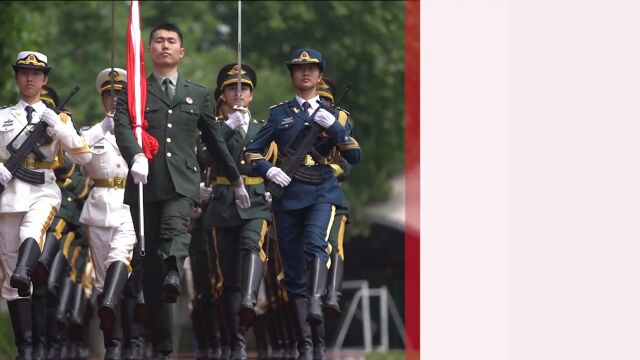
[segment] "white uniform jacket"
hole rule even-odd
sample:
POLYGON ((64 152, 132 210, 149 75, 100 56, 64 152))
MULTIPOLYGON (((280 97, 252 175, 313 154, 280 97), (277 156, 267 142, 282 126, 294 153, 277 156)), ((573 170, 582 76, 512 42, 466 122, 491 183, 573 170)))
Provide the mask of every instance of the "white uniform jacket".
POLYGON ((80 218, 81 223, 92 226, 111 227, 120 227, 123 223, 132 221, 129 206, 123 203, 124 197, 124 181, 128 173, 128 167, 117 146, 115 136, 109 132, 105 133, 100 122, 89 129, 82 132, 82 136, 88 145, 92 154, 92 160, 84 165, 87 176, 94 180, 117 179, 115 184, 122 184, 122 187, 102 187, 94 186, 85 202, 80 218))
MULTIPOLYGON (((61 199, 61 195, 52 169, 36 168, 32 171, 44 172, 45 184, 31 184, 14 177, 7 185, 4 192, 0 194, 0 213, 12 213, 27 212, 31 205, 39 201, 47 201, 52 207, 59 208, 61 199)), ((54 138, 50 143, 44 144, 39 147, 46 157, 43 161, 51 163, 51 167, 55 167, 57 162, 63 161, 62 151, 66 151, 71 160, 80 164, 84 164, 92 158, 87 146, 77 133, 69 116, 61 112, 60 117, 63 124, 56 126, 55 133, 49 126, 48 133, 54 138)), ((27 114, 24 108, 29 105, 21 99, 18 104, 0 110, 0 161, 4 162, 9 159, 10 153, 7 149, 7 145, 14 139, 27 124, 27 114)), ((32 115, 32 124, 40 123, 42 114, 47 108, 41 101, 31 105, 36 110, 32 115)), ((25 130, 14 143, 14 147, 18 147, 28 135, 25 130)), ((28 160, 36 160, 36 156, 32 153, 28 155, 28 160)))

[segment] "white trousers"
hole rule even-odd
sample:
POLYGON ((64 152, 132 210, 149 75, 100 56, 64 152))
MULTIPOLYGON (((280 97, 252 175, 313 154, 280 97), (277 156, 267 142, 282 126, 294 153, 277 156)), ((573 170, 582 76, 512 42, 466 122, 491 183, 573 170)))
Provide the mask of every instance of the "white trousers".
POLYGON ((124 262, 128 267, 129 275, 131 272, 130 264, 134 246, 136 242, 136 236, 133 224, 131 221, 122 223, 120 227, 86 226, 90 246, 93 265, 95 272, 95 288, 99 294, 102 292, 107 269, 111 263, 118 261, 124 262))
POLYGON ((38 242, 40 249, 42 249, 46 232, 54 217, 58 209, 52 206, 50 201, 46 199, 48 201, 38 201, 32 205, 28 212, 8 213, 0 213, 0 258, 1 264, 0 268, 3 272, 4 280, 2 284, 1 296, 8 301, 19 299, 17 289, 10 287, 10 279, 15 269, 17 261, 20 244, 27 238, 33 238, 38 242))

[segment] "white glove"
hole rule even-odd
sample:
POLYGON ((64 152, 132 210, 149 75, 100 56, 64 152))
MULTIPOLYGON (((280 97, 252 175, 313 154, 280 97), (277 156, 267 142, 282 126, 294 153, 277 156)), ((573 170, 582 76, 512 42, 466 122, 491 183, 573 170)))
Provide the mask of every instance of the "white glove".
POLYGON ((135 184, 142 182, 142 184, 147 184, 147 178, 149 170, 149 166, 148 161, 146 157, 143 153, 138 153, 140 154, 135 155, 133 159, 133 163, 130 170, 133 179, 135 184))
POLYGON ((334 115, 322 108, 317 111, 317 112, 314 118, 314 121, 324 128, 328 128, 334 123, 336 119, 334 115))
POLYGON ((285 187, 290 183, 291 179, 291 178, 278 167, 272 167, 267 171, 266 176, 269 180, 281 186, 281 187, 285 187))
POLYGON ((236 202, 240 208, 245 209, 250 207, 251 205, 250 199, 245 187, 242 181, 242 178, 240 178, 233 183, 233 189, 236 202))
POLYGON ((200 197, 200 200, 204 202, 208 202, 211 196, 212 190, 212 188, 205 186, 204 182, 201 182, 200 185, 200 189, 199 193, 200 197))
POLYGON ((225 121, 225 125, 226 123, 230 128, 234 130, 243 125, 247 124, 246 120, 245 113, 244 113, 240 111, 234 111, 234 112, 230 114, 228 120, 225 121))
POLYGON ((114 120, 112 116, 105 116, 101 123, 102 128, 105 133, 111 132, 112 134, 114 131, 114 120))
POLYGON ((10 171, 6 168, 4 164, 0 163, 0 184, 2 184, 2 186, 6 186, 11 179, 12 179, 12 175, 10 171))
POLYGON ((43 113, 41 120, 47 123, 51 128, 55 130, 56 126, 61 123, 60 116, 57 114, 51 109, 47 108, 43 113))

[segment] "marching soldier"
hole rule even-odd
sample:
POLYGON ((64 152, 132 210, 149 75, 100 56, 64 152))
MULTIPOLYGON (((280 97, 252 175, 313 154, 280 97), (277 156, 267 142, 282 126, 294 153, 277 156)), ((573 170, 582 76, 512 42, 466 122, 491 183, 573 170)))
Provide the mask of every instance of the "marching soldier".
POLYGON ((84 206, 79 221, 86 225, 89 242, 91 247, 95 272, 95 288, 98 293, 100 326, 103 331, 105 350, 105 359, 121 359, 123 340, 119 302, 120 297, 129 276, 133 247, 137 243, 129 206, 123 203, 125 183, 128 171, 128 167, 119 151, 113 131, 113 116, 115 109, 117 96, 126 85, 126 71, 119 68, 108 68, 101 71, 96 78, 96 88, 102 99, 102 104, 106 114, 103 120, 88 129, 83 129, 82 134, 92 153, 92 160, 83 166, 94 185, 84 206))
POLYGON ((287 64, 296 94, 294 99, 272 107, 268 121, 247 148, 245 157, 255 170, 268 180, 283 188, 282 197, 274 197, 271 207, 274 212, 279 247, 284 269, 284 278, 282 282, 286 289, 296 320, 300 358, 312 358, 311 338, 302 333, 305 319, 312 325, 323 322, 322 297, 325 291, 327 275, 330 264, 331 245, 326 241, 331 227, 336 207, 344 205, 344 198, 338 181, 329 165, 331 150, 336 147, 344 159, 353 165, 360 160, 360 147, 352 137, 346 114, 319 101, 316 88, 323 76, 324 62, 321 53, 313 49, 298 49, 293 52, 291 59, 287 64), (290 170, 287 159, 300 157, 300 144, 313 126, 321 126, 322 132, 300 164, 296 164, 292 173, 288 174, 280 168, 285 164, 290 170), (274 165, 268 162, 262 154, 272 140, 278 144, 280 162, 274 165))
POLYGON ((149 324, 156 358, 166 358, 173 350, 172 334, 173 322, 171 304, 176 302, 181 293, 180 272, 187 254, 187 249, 190 238, 187 227, 193 207, 198 199, 199 169, 194 151, 199 128, 210 153, 221 165, 233 184, 234 194, 241 205, 245 207, 249 206, 248 196, 236 167, 220 135, 220 126, 214 123, 207 89, 188 80, 178 74, 178 66, 185 53, 182 42, 182 33, 175 25, 166 23, 158 26, 150 32, 149 51, 153 64, 153 73, 147 79, 146 107, 144 117, 148 122, 147 135, 157 140, 157 153, 153 157, 148 146, 140 147, 134 135, 125 89, 119 98, 114 119, 117 144, 125 160, 130 165, 130 173, 125 190, 125 203, 132 205, 132 215, 135 227, 139 226, 138 201, 138 184, 143 183, 145 227, 147 253, 143 261, 143 285, 145 301, 149 314, 153 314, 149 324))
MULTIPOLYGON (((256 315, 254 308, 256 304, 266 258, 263 247, 271 217, 271 213, 265 195, 264 180, 253 171, 243 158, 243 151, 265 123, 254 119, 249 111, 235 110, 233 106, 240 105, 242 109, 248 109, 257 83, 256 72, 249 65, 226 64, 219 72, 217 78, 217 90, 220 95, 218 103, 218 119, 221 123, 222 134, 241 174, 251 200, 251 207, 243 210, 236 205, 230 179, 219 174, 217 163, 213 166, 216 176, 204 221, 207 228, 211 229, 213 240, 216 245, 224 279, 224 298, 226 305, 226 322, 229 326, 232 350, 231 359, 246 359, 245 328, 251 326, 256 315), (237 93, 239 76, 241 84, 241 94, 237 93)), ((207 193, 206 187, 201 183, 201 192, 207 193)))
POLYGON ((28 298, 31 293, 31 277, 33 269, 41 253, 41 248, 44 244, 44 235, 60 205, 61 197, 52 168, 56 166, 55 161, 61 161, 60 150, 65 150, 74 161, 84 163, 90 160, 91 155, 82 140, 77 134, 68 115, 56 113, 40 101, 40 91, 47 81, 50 69, 45 54, 33 51, 23 51, 18 54, 16 62, 13 66, 21 100, 16 105, 0 110, 0 161, 5 162, 12 156, 6 148, 7 144, 15 139, 14 145, 18 146, 28 137, 28 132, 22 130, 43 120, 49 127, 48 131, 52 140, 39 146, 40 158, 31 153, 22 164, 23 168, 32 170, 43 175, 43 184, 38 180, 33 183, 14 176, 4 165, 0 163, 0 184, 5 189, 0 196, 0 226, 3 230, 0 234, 0 256, 5 277, 2 296, 7 300, 18 351, 18 358, 30 358, 32 352, 31 323, 31 304, 28 298))

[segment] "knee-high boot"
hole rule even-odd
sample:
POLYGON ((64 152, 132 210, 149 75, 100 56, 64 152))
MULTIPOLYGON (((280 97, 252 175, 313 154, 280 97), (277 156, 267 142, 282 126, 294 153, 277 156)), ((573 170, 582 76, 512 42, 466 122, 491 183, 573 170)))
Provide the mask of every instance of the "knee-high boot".
POLYGON ((334 251, 331 256, 331 268, 330 266, 327 282, 327 291, 324 303, 324 314, 328 317, 338 317, 341 312, 339 302, 341 294, 341 288, 344 265, 344 261, 339 255, 337 251, 334 251))
POLYGON ((31 278, 34 267, 40 255, 40 249, 38 244, 34 238, 27 238, 20 244, 16 267, 10 279, 10 285, 18 290, 19 297, 28 297, 31 293, 31 278))
POLYGON ((319 258, 314 258, 309 265, 309 275, 307 285, 308 304, 307 321, 312 325, 323 323, 322 302, 322 296, 324 295, 328 270, 326 266, 327 260, 319 258))
MULTIPOLYGON (((120 312, 116 311, 111 321, 111 326, 102 329, 105 349, 105 360, 118 360, 122 359, 123 337, 120 312)), ((102 294, 98 296, 100 303, 104 301, 102 294)), ((116 310, 120 310, 119 309, 116 305, 116 310)))
POLYGON ((46 286, 38 285, 34 285, 34 292, 31 297, 32 307, 32 329, 33 359, 36 360, 44 360, 46 357, 47 333, 48 322, 47 315, 46 290, 46 286))
POLYGON ((32 359, 32 316, 31 301, 28 299, 16 299, 18 300, 8 301, 7 303, 9 311, 17 349, 17 359, 20 360, 32 359))
POLYGON ((225 294, 225 303, 227 310, 227 325, 229 330, 229 334, 231 351, 230 360, 246 360, 246 346, 245 331, 244 327, 240 325, 239 312, 240 302, 242 297, 241 293, 236 291, 230 291, 225 294))
POLYGON ((321 324, 311 325, 312 338, 313 344, 313 360, 326 360, 326 353, 325 332, 324 323, 319 323, 321 324))
POLYGON ((306 319, 307 317, 308 301, 305 296, 295 295, 289 296, 289 301, 294 330, 297 340, 298 360, 312 360, 313 356, 313 349, 311 331, 309 324, 306 319))
POLYGON ((51 265, 47 282, 47 304, 52 307, 58 303, 58 299, 60 295, 60 290, 63 276, 68 270, 68 265, 65 257, 62 251, 58 251, 51 265))
POLYGON ((239 310, 240 324, 245 327, 251 327, 256 315, 254 308, 257 302, 257 298, 259 289, 263 274, 264 263, 257 253, 249 253, 242 258, 240 285, 240 289, 242 297, 239 310))
POLYGON ((123 262, 117 261, 110 264, 106 274, 100 303, 98 311, 98 316, 100 319, 100 328, 104 330, 105 329, 111 327, 113 320, 116 316, 118 311, 118 305, 121 293, 125 286, 128 278, 128 272, 127 265, 123 262))
POLYGON ((59 250, 59 240, 52 234, 54 233, 50 231, 46 233, 45 240, 41 255, 35 265, 33 277, 33 281, 35 284, 42 285, 46 284, 48 279, 49 273, 53 262, 59 250))

